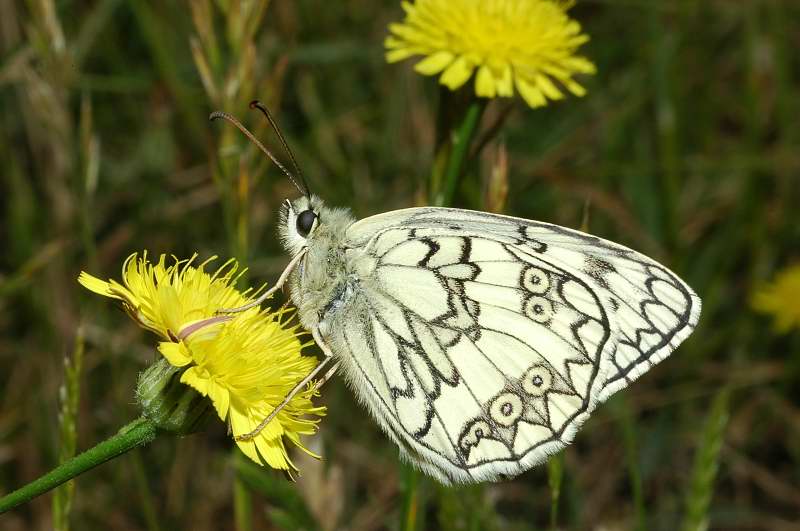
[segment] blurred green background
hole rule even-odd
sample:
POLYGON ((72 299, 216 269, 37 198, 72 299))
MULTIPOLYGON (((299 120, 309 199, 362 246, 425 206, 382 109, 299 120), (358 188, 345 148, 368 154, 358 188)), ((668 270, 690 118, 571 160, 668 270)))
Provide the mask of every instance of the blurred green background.
MULTIPOLYGON (((330 407, 318 436, 306 442, 326 457, 319 463, 295 454, 303 475, 296 485, 239 457, 222 424, 185 439, 159 438, 152 444, 78 478, 73 496, 49 494, 0 518, 1 529, 370 529, 750 529, 800 529, 800 332, 775 333, 768 317, 755 314, 748 301, 761 284, 800 256, 800 3, 789 0, 580 1, 570 12, 592 38, 580 51, 597 63, 598 75, 580 78, 589 94, 532 111, 519 100, 491 103, 483 127, 502 120, 500 132, 471 164, 457 196, 457 206, 499 209, 514 215, 578 227, 643 251, 673 268, 699 292, 705 305, 698 329, 673 355, 597 411, 560 458, 503 484, 446 489, 398 464, 396 449, 337 379, 327 385, 321 401, 330 407), (508 202, 494 192, 508 184, 508 202)), ((109 302, 84 291, 75 281, 80 270, 118 279, 122 260, 132 252, 236 256, 248 264, 252 281, 273 281, 288 261, 276 238, 277 209, 285 197, 296 197, 291 184, 230 125, 206 121, 212 109, 237 115, 279 153, 279 144, 247 102, 257 97, 271 106, 314 190, 331 204, 351 207, 358 217, 423 203, 433 158, 439 90, 434 80, 415 75, 409 63, 386 65, 382 55, 387 23, 403 17, 399 2, 299 0, 191 2, 4 0, 0 2, 0 172, 2 183, 2 252, 0 256, 0 493, 8 492, 53 467, 60 457, 98 442, 138 415, 132 396, 137 374, 156 357, 153 342, 109 302)))

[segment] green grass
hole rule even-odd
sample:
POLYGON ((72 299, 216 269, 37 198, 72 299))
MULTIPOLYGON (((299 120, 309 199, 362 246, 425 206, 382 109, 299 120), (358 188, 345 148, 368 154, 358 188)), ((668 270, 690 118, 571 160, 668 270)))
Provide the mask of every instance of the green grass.
POLYGON ((692 471, 685 498, 686 510, 682 530, 687 531, 697 531, 709 528, 709 517, 708 513, 712 496, 715 490, 714 483, 719 466, 721 450, 725 439, 725 431, 728 421, 728 408, 729 392, 724 387, 715 397, 705 422, 705 426, 699 438, 692 471))
MULTIPOLYGON (((62 463, 75 455, 77 434, 76 426, 80 393, 80 384, 84 352, 85 347, 83 330, 79 328, 76 333, 75 344, 71 357, 64 358, 64 372, 65 382, 59 390, 61 409, 58 416, 60 432, 59 462, 62 463)), ((70 481, 53 491, 53 528, 57 531, 69 531, 69 519, 75 487, 74 481, 70 481)))
MULTIPOLYGON (((452 200, 456 206, 502 209, 507 213, 577 227, 636 248, 668 264, 704 297, 700 327, 674 354, 597 412, 553 465, 538 467, 512 481, 472 488, 444 488, 400 465, 395 448, 337 378, 325 386, 323 401, 330 407, 316 442, 325 462, 302 464, 307 473, 296 485, 231 454, 233 445, 220 422, 206 432, 179 439, 165 438, 76 479, 72 497, 43 497, 0 518, 2 528, 144 529, 583 529, 591 527, 630 529, 793 529, 800 471, 800 331, 778 336, 747 302, 754 287, 800 257, 800 98, 800 41, 793 21, 800 19, 800 6, 788 0, 744 0, 736 2, 581 0, 572 12, 592 38, 583 50, 597 65, 599 74, 585 79, 589 94, 532 111, 517 100, 497 134, 462 176, 452 200)), ((273 1, 262 11, 236 13, 237 2, 57 2, 34 0, 0 4, 0 239, 0 493, 8 492, 58 464, 72 449, 85 450, 138 416, 132 395, 139 371, 158 357, 149 340, 106 301, 97 301, 75 282, 80 270, 117 278, 123 258, 134 252, 235 256, 247 262, 252 281, 274 280, 287 261, 276 237, 277 212, 283 199, 297 195, 290 183, 230 126, 206 121, 212 109, 237 115, 279 154, 279 144, 247 102, 257 97, 272 107, 314 190, 331 204, 351 207, 359 217, 425 202, 434 161, 439 87, 413 72, 410 64, 386 65, 381 51, 387 23, 403 16, 398 2, 273 1)), ((484 127, 504 113, 505 102, 492 102, 483 113, 484 127)))

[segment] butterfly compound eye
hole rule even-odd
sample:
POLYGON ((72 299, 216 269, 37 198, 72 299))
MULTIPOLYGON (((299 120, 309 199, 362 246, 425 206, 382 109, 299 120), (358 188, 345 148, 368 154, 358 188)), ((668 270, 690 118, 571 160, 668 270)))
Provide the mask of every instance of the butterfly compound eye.
POLYGON ((314 225, 315 220, 317 219, 317 215, 313 211, 309 209, 304 211, 300 213, 296 220, 296 227, 297 231, 302 237, 306 237, 311 231, 314 225))

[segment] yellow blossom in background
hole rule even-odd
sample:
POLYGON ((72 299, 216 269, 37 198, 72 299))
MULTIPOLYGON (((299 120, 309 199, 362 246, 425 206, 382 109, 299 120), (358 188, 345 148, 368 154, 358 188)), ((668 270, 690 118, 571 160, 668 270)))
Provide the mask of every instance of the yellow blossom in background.
MULTIPOLYGON (((195 267, 191 265, 196 257, 182 261, 174 259, 170 266, 164 254, 155 265, 149 262, 145 252, 140 259, 131 254, 123 266, 123 284, 113 280, 103 281, 84 272, 78 277, 82 285, 99 294, 121 300, 127 312, 142 326, 159 334, 164 340, 157 349, 172 366, 182 368, 181 381, 209 398, 220 418, 228 423, 234 437, 253 431, 317 365, 317 358, 301 355, 300 327, 288 325, 289 311, 285 309, 276 312, 254 308, 240 313, 216 315, 219 310, 245 305, 253 299, 233 288, 238 267, 234 260, 227 261, 212 275, 203 270, 210 260, 195 267)), ((326 408, 313 406, 312 400, 317 391, 313 381, 306 389, 296 394, 271 422, 252 439, 236 442, 241 450, 255 462, 284 470, 294 468, 288 456, 285 440, 310 453, 300 442, 300 436, 313 434, 326 408)))
POLYGON ((756 310, 773 316, 775 329, 780 332, 786 332, 793 328, 800 328, 800 264, 786 268, 778 273, 773 280, 759 288, 754 294, 751 301, 752 307, 756 310))
POLYGON ((571 2, 551 0, 417 0, 401 4, 407 15, 403 22, 389 25, 390 34, 385 41, 387 61, 391 63, 418 55, 425 57, 414 66, 416 71, 425 75, 440 75, 440 82, 453 90, 462 86, 475 74, 475 88, 477 96, 489 98, 513 96, 516 89, 530 107, 544 106, 550 100, 562 99, 566 90, 577 96, 585 95, 585 89, 572 78, 577 74, 593 74, 596 67, 586 58, 575 55, 576 49, 590 38, 581 32, 581 25, 566 14, 571 2))

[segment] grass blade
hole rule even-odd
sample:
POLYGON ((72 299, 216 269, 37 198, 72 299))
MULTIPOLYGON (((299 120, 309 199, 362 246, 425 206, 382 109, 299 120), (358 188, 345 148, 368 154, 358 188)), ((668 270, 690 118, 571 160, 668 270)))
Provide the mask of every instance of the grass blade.
POLYGON ((706 419, 704 430, 700 435, 699 446, 696 453, 691 477, 686 490, 686 513, 682 527, 683 531, 701 531, 709 528, 708 512, 714 489, 714 483, 719 466, 721 448, 725 437, 725 431, 728 421, 729 393, 728 389, 723 389, 715 397, 710 411, 706 419))
POLYGON ((644 501, 644 497, 637 440, 637 434, 631 409, 625 397, 621 395, 616 397, 612 402, 616 407, 625 448, 626 460, 635 513, 636 522, 633 528, 639 531, 647 531, 647 516, 644 501))
MULTIPOLYGON (((59 463, 63 463, 72 458, 75 454, 77 442, 77 418, 80 394, 80 377, 82 369, 85 345, 83 328, 79 328, 77 332, 72 356, 64 358, 64 382, 59 390, 61 405, 59 416, 59 463)), ((69 527, 69 517, 74 496, 75 484, 72 480, 55 489, 52 503, 53 511, 53 529, 57 531, 67 531, 69 527)))

